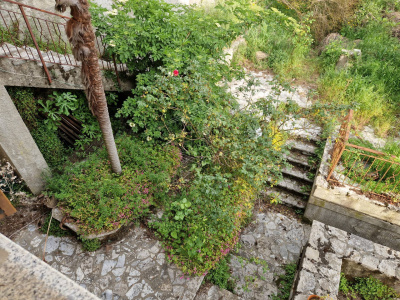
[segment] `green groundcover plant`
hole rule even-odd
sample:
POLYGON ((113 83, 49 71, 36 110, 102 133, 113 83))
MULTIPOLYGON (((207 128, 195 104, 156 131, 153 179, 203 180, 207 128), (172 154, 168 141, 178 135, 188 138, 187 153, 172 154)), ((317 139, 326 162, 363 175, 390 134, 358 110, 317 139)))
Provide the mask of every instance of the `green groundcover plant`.
POLYGON ((143 142, 127 136, 121 136, 116 141, 119 148, 120 159, 124 166, 122 175, 118 176, 110 172, 110 166, 105 150, 100 150, 88 156, 85 161, 65 166, 63 174, 54 174, 48 181, 48 193, 55 196, 59 201, 59 205, 67 215, 76 220, 76 224, 79 226, 80 234, 86 234, 115 229, 120 227, 135 219, 139 219, 147 214, 151 206, 167 193, 170 180, 180 163, 180 152, 175 146, 168 146, 162 147, 143 142))

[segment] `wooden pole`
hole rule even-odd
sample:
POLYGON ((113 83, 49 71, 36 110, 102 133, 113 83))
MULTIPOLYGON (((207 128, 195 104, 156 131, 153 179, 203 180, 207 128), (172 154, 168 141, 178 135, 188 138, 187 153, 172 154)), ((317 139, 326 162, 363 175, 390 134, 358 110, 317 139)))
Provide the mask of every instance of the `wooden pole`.
MULTIPOLYGON (((1 190, 0 191, 0 208, 3 210, 5 215, 8 216, 12 215, 13 214, 17 211, 16 210, 9 200, 1 190)), ((1 216, 0 214, 0 218, 2 218, 1 216)))

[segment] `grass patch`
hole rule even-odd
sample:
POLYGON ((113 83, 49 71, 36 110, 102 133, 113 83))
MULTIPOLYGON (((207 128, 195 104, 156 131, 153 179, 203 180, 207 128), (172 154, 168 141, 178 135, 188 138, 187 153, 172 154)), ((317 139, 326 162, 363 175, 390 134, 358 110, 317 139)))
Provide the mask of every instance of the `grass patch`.
POLYGON ((359 299, 358 296, 365 300, 377 300, 375 299, 384 300, 394 300, 400 296, 394 289, 385 285, 379 280, 373 277, 361 278, 357 278, 353 281, 348 280, 343 273, 341 273, 339 291, 343 293, 349 300, 354 299, 359 299))
POLYGON ((51 213, 46 217, 44 222, 40 228, 40 231, 45 234, 47 234, 47 230, 49 229, 48 233, 50 235, 58 237, 72 236, 74 234, 70 229, 66 228, 66 230, 61 229, 60 226, 60 222, 52 217, 51 223, 49 228, 49 224, 51 217, 51 213))

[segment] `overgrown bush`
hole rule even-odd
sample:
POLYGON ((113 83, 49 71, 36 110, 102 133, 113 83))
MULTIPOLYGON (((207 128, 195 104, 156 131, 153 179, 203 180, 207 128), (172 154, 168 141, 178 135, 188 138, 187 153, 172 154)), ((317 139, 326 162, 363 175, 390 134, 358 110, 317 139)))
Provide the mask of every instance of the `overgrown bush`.
POLYGON ((105 230, 112 230, 120 227, 135 219, 139 219, 148 213, 151 205, 164 196, 168 190, 170 180, 180 162, 180 153, 178 149, 172 146, 162 147, 142 142, 127 136, 122 136, 116 140, 123 169, 122 174, 118 176, 111 172, 105 149, 89 155, 85 161, 79 163, 66 165, 62 174, 54 174, 48 180, 48 194, 53 195, 59 200, 59 205, 67 215, 75 219, 81 234, 95 233, 105 230))
POLYGON ((36 129, 31 132, 32 136, 34 139, 39 149, 50 168, 56 168, 61 166, 65 163, 67 156, 67 150, 61 141, 56 131, 53 130, 43 123, 41 123, 36 129))
POLYGON ((10 95, 10 96, 26 126, 27 126, 29 130, 34 130, 38 125, 39 120, 38 115, 39 111, 37 105, 37 100, 32 90, 33 89, 16 87, 11 87, 7 89, 10 95))

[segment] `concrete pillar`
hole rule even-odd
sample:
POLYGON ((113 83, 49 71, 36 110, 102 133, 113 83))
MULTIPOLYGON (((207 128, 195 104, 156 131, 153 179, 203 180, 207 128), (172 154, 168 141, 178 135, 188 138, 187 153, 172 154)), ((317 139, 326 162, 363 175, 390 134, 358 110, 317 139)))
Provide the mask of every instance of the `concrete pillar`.
POLYGON ((49 170, 48 166, 25 124, 24 123, 15 106, 2 83, 0 81, 0 158, 5 157, 16 169, 18 173, 23 179, 32 193, 37 195, 44 187, 44 181, 41 174, 49 170))

